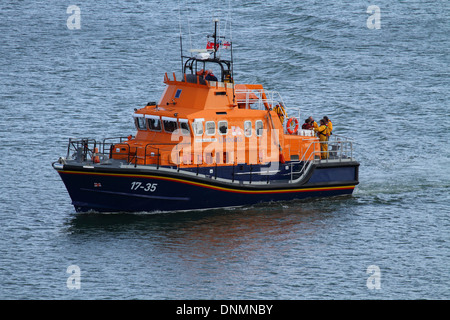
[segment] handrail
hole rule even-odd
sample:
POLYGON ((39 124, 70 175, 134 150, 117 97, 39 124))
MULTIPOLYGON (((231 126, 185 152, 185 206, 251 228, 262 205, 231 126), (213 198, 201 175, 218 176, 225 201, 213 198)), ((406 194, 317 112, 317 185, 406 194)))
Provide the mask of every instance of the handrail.
POLYGON ((316 145, 315 143, 318 141, 313 140, 309 145, 303 155, 302 159, 297 163, 293 163, 292 161, 290 166, 291 172, 291 177, 290 181, 291 183, 294 179, 293 178, 293 174, 296 173, 302 173, 302 177, 307 171, 310 165, 316 161, 316 153, 315 149, 316 145), (294 164, 300 164, 298 163, 303 163, 303 165, 299 172, 293 172, 293 168, 294 164), (313 156, 312 160, 307 160, 306 157, 309 154, 313 156), (311 150, 309 149, 314 148, 311 150))
MULTIPOLYGON (((103 160, 114 158, 114 156, 119 155, 130 164, 134 164, 135 168, 138 164, 149 165, 156 165, 156 169, 160 169, 162 164, 161 153, 164 149, 164 146, 170 147, 179 143, 163 143, 155 145, 151 143, 141 147, 130 147, 129 144, 122 142, 129 137, 118 137, 116 138, 105 138, 101 143, 91 138, 86 138, 76 139, 70 138, 67 151, 67 159, 79 162, 88 162, 97 163, 94 158, 101 159, 100 164, 103 160), (149 163, 149 160, 156 157, 156 161, 149 163), (111 147, 116 145, 121 149, 117 150, 111 147)), ((301 159, 297 161, 289 162, 290 170, 283 175, 290 175, 289 183, 301 181, 309 171, 309 169, 313 164, 334 162, 353 161, 353 141, 346 137, 339 135, 333 135, 329 141, 318 141, 312 138, 311 141, 304 151, 301 159), (321 148, 324 143, 329 148, 321 148)), ((235 172, 235 162, 233 166, 232 182, 235 182, 235 175, 250 175, 249 183, 253 183, 253 175, 259 175, 264 174, 255 170, 251 164, 249 172, 235 172)), ((183 169, 184 162, 177 158, 177 170, 183 169)), ((189 153, 188 157, 192 158, 197 153, 189 153)), ((217 161, 216 163, 215 177, 217 180, 217 161)), ((199 175, 199 166, 197 163, 197 175, 199 175)), ((266 182, 269 183, 269 175, 266 182)), ((206 160, 202 157, 201 161, 206 160)))
POLYGON ((88 155, 94 162, 94 151, 97 147, 97 141, 91 138, 87 138, 77 139, 69 138, 69 143, 68 145, 66 159, 75 159, 81 162, 88 160, 88 155), (72 154, 70 153, 75 152, 72 154))
POLYGON ((319 163, 321 162, 328 163, 332 161, 336 161, 340 162, 348 160, 353 161, 353 141, 343 136, 336 135, 332 141, 316 141, 318 140, 311 141, 303 155, 302 159, 297 162, 290 162, 290 176, 291 174, 290 182, 300 179, 308 172, 309 167, 314 163, 319 163), (293 171, 294 166, 303 163, 303 164, 299 171, 293 171), (306 159, 307 155, 313 155, 313 159, 309 160, 306 159), (294 174, 302 174, 299 178, 294 179, 294 174), (323 150, 322 145, 327 144, 326 150, 323 150), (319 151, 315 150, 319 149, 319 151))
MULTIPOLYGON (((267 91, 263 89, 235 89, 236 101, 237 104, 245 104, 245 109, 251 108, 251 105, 256 107, 257 110, 265 110, 270 109, 274 107, 279 104, 285 105, 283 100, 279 92, 275 91, 267 91), (241 96, 245 95, 243 99, 241 96), (241 97, 237 97, 240 95, 241 97)), ((284 111, 284 116, 287 116, 284 111)))
POLYGON ((77 160, 81 162, 91 160, 94 162, 94 157, 98 156, 102 158, 102 159, 109 158, 114 154, 119 154, 112 151, 111 147, 121 142, 123 146, 128 146, 127 154, 129 159, 130 153, 129 146, 122 142, 130 138, 131 137, 114 137, 112 138, 106 138, 101 142, 98 141, 92 138, 69 138, 66 159, 73 159, 77 160), (106 142, 109 140, 116 140, 112 142, 106 142))
MULTIPOLYGON (((147 165, 147 148, 149 148, 156 149, 157 153, 156 152, 157 160, 157 169, 159 169, 160 163, 161 158, 160 149, 153 146, 150 143, 145 146, 144 155, 144 165, 147 165)), ((151 154, 153 153, 153 151, 150 155, 151 156, 155 156, 151 154)))

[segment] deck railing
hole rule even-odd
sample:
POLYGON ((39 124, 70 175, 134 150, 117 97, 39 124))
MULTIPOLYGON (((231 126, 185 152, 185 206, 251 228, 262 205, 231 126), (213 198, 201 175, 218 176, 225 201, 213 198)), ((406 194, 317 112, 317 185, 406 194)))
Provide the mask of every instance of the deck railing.
MULTIPOLYGON (((250 109, 263 110, 274 109, 277 105, 280 106, 280 105, 285 106, 285 105, 281 96, 278 91, 269 91, 262 89, 235 89, 236 103, 239 105, 243 105, 245 109, 250 109)), ((286 112, 282 107, 281 110, 286 119, 286 112)))
POLYGON ((353 161, 353 142, 351 139, 341 135, 332 135, 328 141, 322 141, 312 140, 303 154, 303 157, 297 162, 290 162, 290 182, 301 180, 308 172, 308 170, 312 164, 349 161, 353 161), (295 166, 299 169, 295 172, 295 166), (309 159, 305 158, 309 156, 309 159))
POLYGON ((133 137, 127 136, 129 137, 118 137, 106 138, 102 141, 98 141, 92 138, 79 138, 81 139, 70 138, 68 145, 66 159, 71 160, 76 160, 79 162, 90 162, 94 163, 98 160, 100 162, 107 159, 111 158, 112 154, 114 154, 113 145, 119 144, 126 150, 124 150, 128 156, 130 163, 132 160, 132 154, 129 146, 123 142, 133 137))
MULTIPOLYGON (((339 135, 332 135, 329 141, 318 141, 312 138, 310 143, 299 160, 288 162, 289 170, 281 170, 279 165, 274 172, 265 171, 258 166, 259 170, 252 170, 253 165, 249 165, 250 169, 248 172, 235 172, 235 167, 240 166, 234 161, 229 161, 225 155, 216 155, 215 161, 212 157, 209 162, 207 156, 205 159, 202 153, 199 161, 192 163, 191 162, 185 163, 182 157, 188 158, 191 160, 200 155, 196 153, 191 153, 180 155, 182 149, 173 151, 175 143, 160 144, 156 146, 150 143, 142 147, 130 147, 125 141, 131 137, 125 137, 107 138, 100 142, 90 138, 74 139, 69 139, 69 143, 67 153, 67 160, 75 160, 81 163, 101 163, 112 158, 120 158, 125 161, 130 165, 147 165, 152 166, 159 170, 161 166, 161 153, 172 149, 176 158, 174 164, 177 171, 184 170, 190 168, 190 173, 198 175, 203 174, 200 169, 202 164, 208 164, 208 168, 213 168, 214 178, 218 178, 217 172, 218 166, 217 159, 222 159, 221 164, 225 164, 233 166, 232 174, 231 178, 232 182, 241 181, 235 176, 244 175, 248 176, 248 184, 254 180, 253 176, 267 175, 266 184, 271 182, 270 176, 284 171, 283 175, 289 175, 289 183, 294 183, 302 180, 308 173, 312 165, 322 163, 353 161, 353 141, 346 137, 339 135)), ((259 177, 255 182, 264 183, 259 177)))

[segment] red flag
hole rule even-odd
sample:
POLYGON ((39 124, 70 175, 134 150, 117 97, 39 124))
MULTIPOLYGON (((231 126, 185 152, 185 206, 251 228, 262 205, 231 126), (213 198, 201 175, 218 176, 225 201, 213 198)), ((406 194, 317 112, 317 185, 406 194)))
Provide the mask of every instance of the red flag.
MULTIPOLYGON (((210 49, 210 50, 214 49, 214 42, 208 41, 206 47, 206 49, 210 49)), ((216 51, 219 47, 219 44, 216 43, 216 51)))

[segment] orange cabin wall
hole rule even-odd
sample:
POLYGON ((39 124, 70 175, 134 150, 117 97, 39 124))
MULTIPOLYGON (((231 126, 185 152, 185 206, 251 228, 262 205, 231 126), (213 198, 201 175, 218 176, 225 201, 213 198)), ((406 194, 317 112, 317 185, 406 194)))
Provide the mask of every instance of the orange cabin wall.
MULTIPOLYGON (((284 130, 276 112, 270 110, 271 120, 266 110, 256 110, 239 108, 233 104, 233 90, 231 86, 221 87, 216 83, 212 82, 205 85, 171 80, 166 75, 165 80, 167 86, 158 106, 147 106, 136 111, 136 113, 149 114, 189 120, 190 136, 182 136, 177 139, 171 133, 157 132, 146 130, 137 130, 135 139, 116 145, 115 150, 120 147, 126 151, 113 152, 113 158, 120 159, 127 159, 136 164, 153 164, 168 165, 179 164, 183 166, 192 166, 198 163, 209 165, 225 165, 233 163, 259 164, 274 161, 278 161, 280 148, 286 161, 290 160, 292 155, 298 155, 299 160, 303 159, 303 154, 315 137, 304 137, 293 135, 284 135, 284 130), (199 118, 203 119, 204 132, 202 136, 195 136, 192 130, 192 121, 199 118), (216 125, 216 134, 211 136, 207 135, 205 125, 206 121, 214 121, 216 125), (228 120, 228 132, 225 136, 218 133, 218 122, 222 120, 228 120), (265 133, 262 137, 256 137, 255 120, 262 120, 265 133), (244 137, 244 121, 252 121, 252 137, 244 137), (272 132, 272 123, 279 140, 279 146, 271 136, 272 132), (232 127, 240 128, 241 134, 233 135, 232 127), (180 97, 174 98, 178 89, 182 90, 180 97), (226 92, 226 95, 217 95, 216 92, 226 92), (186 144, 177 146, 181 140, 186 144), (227 114, 216 114, 220 111, 227 114), (215 142, 207 142, 214 138, 215 142)), ((262 85, 236 85, 234 89, 262 89, 262 85)), ((314 152, 311 147, 305 159, 312 160, 314 152)))

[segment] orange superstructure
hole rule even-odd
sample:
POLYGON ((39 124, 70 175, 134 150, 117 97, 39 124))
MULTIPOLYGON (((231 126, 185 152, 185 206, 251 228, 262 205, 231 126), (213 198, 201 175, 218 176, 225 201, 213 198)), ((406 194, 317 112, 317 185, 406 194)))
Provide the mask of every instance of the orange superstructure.
MULTIPOLYGON (((320 156, 319 145, 311 142, 318 140, 312 131, 298 130, 298 118, 288 119, 284 104, 278 93, 265 91, 261 84, 235 84, 233 78, 232 61, 217 58, 215 49, 199 50, 199 56, 187 57, 181 75, 165 73, 164 80, 166 87, 159 103, 153 102, 135 112, 135 123, 138 131, 134 138, 114 146, 110 153, 112 158, 126 160, 137 165, 155 164, 165 166, 175 165, 183 167, 196 166, 216 166, 242 164, 265 164, 277 161, 281 163, 288 161, 308 161, 320 156), (213 77, 212 66, 217 70, 219 78, 213 77), (287 127, 294 120, 296 124, 294 129, 287 127)), ((216 34, 212 48, 218 48, 216 34)))
POLYGON ((264 164, 281 159, 285 161, 304 159, 310 161, 318 150, 311 147, 311 141, 318 139, 309 132, 305 135, 286 134, 279 114, 273 110, 276 105, 283 103, 267 97, 262 85, 236 85, 230 82, 208 81, 197 75, 184 75, 179 78, 174 74, 170 78, 166 73, 164 80, 167 86, 158 104, 151 103, 135 112, 135 122, 138 130, 135 138, 114 146, 112 157, 116 159, 129 158, 130 162, 143 165, 150 164, 188 166, 215 166, 244 163, 249 164, 264 164))

